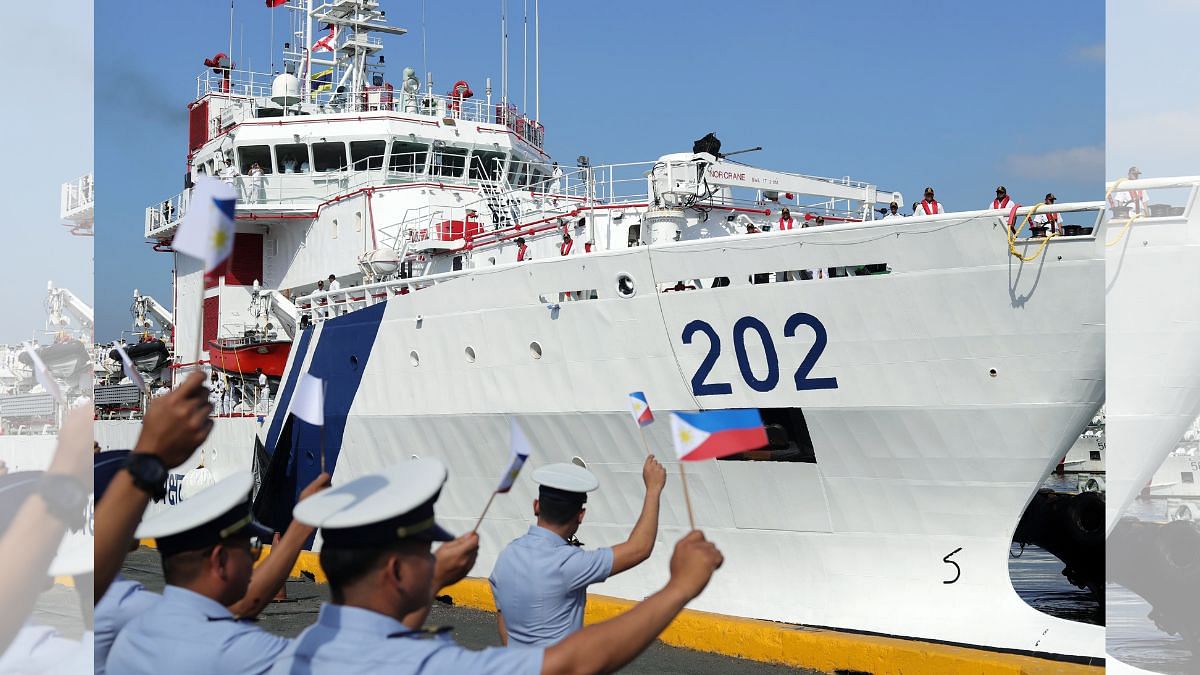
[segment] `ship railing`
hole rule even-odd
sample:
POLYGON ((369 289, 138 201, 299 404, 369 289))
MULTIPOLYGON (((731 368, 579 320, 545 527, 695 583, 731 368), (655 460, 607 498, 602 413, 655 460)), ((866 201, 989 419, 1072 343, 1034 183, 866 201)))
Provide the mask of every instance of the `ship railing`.
POLYGON ((236 69, 229 72, 228 77, 211 69, 207 69, 197 76, 197 100, 208 94, 216 94, 224 96, 257 98, 270 96, 274 75, 267 73, 236 69))
POLYGON ((145 237, 150 238, 159 238, 163 236, 178 224, 186 212, 191 191, 186 190, 147 208, 145 214, 145 237))
POLYGON ((386 301, 392 297, 404 295, 414 292, 470 274, 473 270, 459 270, 450 272, 403 279, 391 279, 333 291, 315 292, 298 299, 296 304, 301 316, 312 322, 318 322, 386 301))
POLYGON ((90 173, 63 184, 61 190, 60 215, 63 220, 69 220, 93 208, 94 204, 94 175, 90 173))

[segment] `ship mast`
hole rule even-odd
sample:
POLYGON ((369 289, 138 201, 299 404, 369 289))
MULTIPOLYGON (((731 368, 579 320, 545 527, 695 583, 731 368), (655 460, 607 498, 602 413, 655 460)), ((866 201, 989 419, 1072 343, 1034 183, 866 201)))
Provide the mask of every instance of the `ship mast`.
POLYGON ((370 37, 373 32, 400 36, 407 33, 406 29, 387 25, 385 12, 379 8, 379 0, 332 0, 314 8, 312 0, 306 0, 306 47, 310 64, 303 85, 306 99, 311 95, 312 75, 320 67, 341 70, 337 83, 332 89, 344 88, 345 97, 349 100, 366 92, 373 64, 369 60, 384 48, 382 40, 370 37), (327 26, 336 31, 336 38, 331 46, 333 56, 326 58, 319 57, 311 51, 318 40, 326 35, 327 26), (314 22, 321 26, 322 36, 315 36, 313 32, 314 22))

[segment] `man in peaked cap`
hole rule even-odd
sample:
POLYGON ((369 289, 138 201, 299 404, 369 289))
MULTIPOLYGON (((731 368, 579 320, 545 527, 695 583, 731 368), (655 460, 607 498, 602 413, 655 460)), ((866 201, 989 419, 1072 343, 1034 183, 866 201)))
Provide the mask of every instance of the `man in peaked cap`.
MULTIPOLYGON (((140 582, 118 575, 95 605, 94 675, 105 675, 108 655, 117 636, 127 624, 157 604, 162 596, 146 589, 140 582)), ((293 521, 265 561, 254 569, 246 594, 228 607, 231 613, 238 618, 253 618, 259 614, 286 580, 305 542, 314 529, 293 521)), ((116 474, 125 468, 130 452, 124 449, 94 454, 95 499, 100 499, 116 474)), ((322 474, 301 493, 301 500, 329 485, 329 474, 322 474)), ((137 539, 132 539, 130 549, 137 549, 137 539)))
POLYGON ((420 631, 438 586, 461 580, 473 564, 478 540, 473 533, 441 545, 436 556, 430 553, 431 541, 448 541, 451 536, 436 523, 433 506, 446 479, 446 468, 434 459, 404 461, 378 474, 366 475, 322 493, 296 506, 294 518, 322 529, 321 565, 329 580, 332 602, 322 606, 317 623, 296 637, 271 670, 272 675, 399 673, 403 674, 520 673, 562 674, 611 672, 628 663, 648 646, 690 600, 698 596, 723 560, 719 551, 698 532, 692 532, 677 545, 671 563, 671 578, 666 587, 616 619, 589 627, 548 648, 509 647, 472 651, 456 645, 444 630, 420 631))
POLYGON ((161 555, 166 584, 161 601, 126 625, 114 642, 106 664, 108 673, 153 675, 168 670, 174 673, 265 673, 289 641, 266 632, 252 624, 239 621, 227 607, 247 594, 254 563, 272 532, 252 519, 250 497, 253 479, 249 472, 237 472, 194 496, 143 521, 134 536, 154 539, 161 555))
POLYGON ((510 543, 500 554, 489 580, 498 610, 497 619, 502 641, 510 645, 549 646, 582 628, 588 586, 632 568, 649 558, 653 550, 658 528, 660 498, 666 479, 666 471, 651 454, 644 462, 643 476, 646 492, 641 514, 628 539, 615 547, 584 550, 574 538, 584 518, 587 493, 599 488, 598 480, 589 470, 574 464, 560 463, 544 466, 533 472, 532 477, 539 485, 539 495, 532 506, 538 522, 526 534, 510 543))

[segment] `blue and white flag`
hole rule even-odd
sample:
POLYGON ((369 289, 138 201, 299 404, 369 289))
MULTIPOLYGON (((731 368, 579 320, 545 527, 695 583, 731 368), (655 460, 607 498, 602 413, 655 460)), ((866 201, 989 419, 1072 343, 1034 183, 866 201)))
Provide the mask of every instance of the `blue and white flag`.
POLYGON ((121 359, 123 372, 129 379, 141 391, 146 391, 147 387, 145 381, 140 372, 138 372, 134 364, 122 346, 118 344, 115 349, 121 359))
POLYGON ((213 270, 226 260, 233 251, 237 192, 234 186, 211 176, 200 176, 197 180, 191 194, 188 207, 172 243, 173 250, 202 261, 206 272, 213 270))
POLYGON ((511 489, 521 469, 531 453, 529 441, 517 422, 514 419, 511 423, 511 453, 510 462, 496 490, 497 493, 506 493, 511 489))

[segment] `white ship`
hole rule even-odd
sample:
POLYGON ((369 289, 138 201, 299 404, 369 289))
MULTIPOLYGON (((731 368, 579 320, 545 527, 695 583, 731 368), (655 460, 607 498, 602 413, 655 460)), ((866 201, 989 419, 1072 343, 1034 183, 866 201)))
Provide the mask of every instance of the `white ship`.
MULTIPOLYGON (((535 446, 534 464, 579 458, 602 480, 581 535, 589 545, 611 545, 625 537, 641 502, 640 468, 645 451, 626 408, 627 392, 642 389, 662 418, 670 410, 758 408, 768 426, 773 445, 736 461, 709 461, 688 467, 698 526, 725 551, 726 564, 693 609, 1084 660, 1103 656, 1104 629, 1043 615, 1020 600, 1009 581, 1008 555, 1014 529, 1029 499, 1094 417, 1105 396, 1103 202, 1046 206, 1072 226, 1063 237, 1010 239, 1007 211, 976 211, 880 220, 875 208, 903 197, 869 183, 763 169, 736 162, 710 142, 648 162, 595 166, 582 157, 558 174, 543 148, 544 127, 485 84, 480 98, 461 80, 440 93, 409 71, 395 88, 383 78, 380 34, 397 35, 374 0, 290 1, 299 31, 281 75, 239 72, 223 53, 208 60, 190 109, 188 160, 193 174, 221 175, 240 190, 235 250, 223 274, 208 277, 187 257, 175 256, 174 353, 182 366, 205 360, 236 377, 250 374, 239 353, 279 359, 274 411, 261 424, 252 417, 219 420, 201 460, 214 477, 252 466, 256 438, 266 449, 258 466, 273 489, 293 494, 327 461, 340 482, 411 456, 440 458, 452 474, 439 502, 439 515, 452 529, 469 530, 508 457, 508 419, 518 419, 535 446), (325 438, 292 423, 286 414, 298 374, 307 370, 328 380, 325 438), (794 230, 780 227, 783 206, 798 219, 794 230), (332 273, 341 288, 313 292, 332 273), (330 52, 303 49, 328 39, 330 52)), ((663 504, 661 541, 651 561, 592 590, 617 597, 641 599, 664 581, 671 544, 687 527, 683 498, 673 472, 663 504)), ((483 549, 473 575, 486 577, 501 546, 527 529, 533 486, 521 480, 512 495, 498 501, 481 529, 483 549)), ((147 209, 145 233, 165 250, 189 203, 186 190, 147 209)), ((97 426, 105 447, 131 442, 137 423, 113 420, 97 426)), ((663 421, 648 428, 649 445, 663 458, 672 452, 663 421)))

